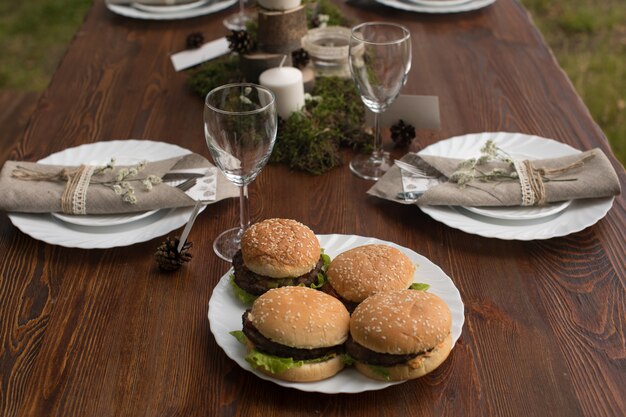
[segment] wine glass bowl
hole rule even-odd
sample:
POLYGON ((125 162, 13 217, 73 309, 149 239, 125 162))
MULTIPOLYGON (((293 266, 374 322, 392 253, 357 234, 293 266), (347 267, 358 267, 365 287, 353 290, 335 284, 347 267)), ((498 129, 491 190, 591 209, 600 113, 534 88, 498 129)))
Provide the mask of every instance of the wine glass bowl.
POLYGON ((409 30, 400 25, 383 22, 367 22, 352 28, 349 50, 349 60, 352 77, 355 82, 363 103, 374 113, 375 124, 374 129, 374 152, 370 155, 361 155, 354 157, 350 164, 351 171, 362 178, 375 180, 379 179, 393 163, 388 154, 383 152, 380 130, 380 116, 395 100, 406 81, 411 65, 411 39, 409 30))
POLYGON ((247 24, 253 20, 253 17, 246 12, 244 6, 244 0, 239 0, 238 3, 239 11, 236 13, 229 16, 223 20, 223 23, 226 28, 230 30, 246 30, 247 24))
POLYGON ((254 84, 242 83, 222 86, 210 91, 205 99, 204 118, 204 134, 209 151, 216 165, 228 180, 240 187, 240 227, 224 231, 213 244, 216 254, 227 261, 231 261, 234 254, 239 250, 241 236, 249 224, 247 185, 253 181, 268 161, 275 142, 277 129, 277 116, 274 95, 269 89, 254 84))

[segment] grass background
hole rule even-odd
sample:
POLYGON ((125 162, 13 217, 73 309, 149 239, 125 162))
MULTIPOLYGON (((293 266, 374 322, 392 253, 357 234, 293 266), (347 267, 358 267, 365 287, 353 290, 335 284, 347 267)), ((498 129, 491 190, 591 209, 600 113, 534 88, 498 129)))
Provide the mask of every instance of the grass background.
MULTIPOLYGON (((622 164, 626 166, 626 0, 520 0, 529 11, 565 71, 590 110, 593 117, 606 134, 616 155, 622 164)), ((28 0, 18 2, 0 1, 0 90, 27 91, 43 92, 74 33, 80 25, 93 0, 28 0)))

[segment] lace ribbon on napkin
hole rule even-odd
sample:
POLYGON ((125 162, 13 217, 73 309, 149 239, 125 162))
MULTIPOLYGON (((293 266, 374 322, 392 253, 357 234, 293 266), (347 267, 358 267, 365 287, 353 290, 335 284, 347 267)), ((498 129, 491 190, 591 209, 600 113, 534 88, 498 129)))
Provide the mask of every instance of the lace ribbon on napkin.
POLYGON ((548 175, 553 175, 565 173, 573 169, 582 167, 587 161, 595 157, 595 154, 588 154, 582 158, 566 166, 555 169, 539 168, 535 168, 531 160, 513 160, 513 164, 519 179, 522 196, 521 206, 545 205, 546 201, 546 191, 544 182, 544 178, 548 175))
POLYGON ((87 191, 92 177, 95 171, 99 167, 92 165, 90 166, 82 165, 74 170, 62 169, 55 173, 44 173, 29 169, 20 165, 12 172, 12 176, 21 180, 32 181, 53 180, 65 181, 66 185, 61 198, 61 204, 62 212, 66 214, 81 215, 87 214, 87 191))

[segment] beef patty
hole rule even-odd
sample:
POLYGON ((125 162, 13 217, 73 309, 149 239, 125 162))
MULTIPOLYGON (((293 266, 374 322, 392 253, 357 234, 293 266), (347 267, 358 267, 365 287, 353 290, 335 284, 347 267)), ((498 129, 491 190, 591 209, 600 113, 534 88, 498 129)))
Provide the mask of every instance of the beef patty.
POLYGON ((286 358, 291 358, 295 360, 302 360, 317 359, 332 353, 341 353, 342 346, 335 346, 311 349, 306 349, 294 348, 274 342, 262 335, 254 326, 248 318, 249 309, 242 315, 243 328, 243 332, 248 339, 254 344, 257 350, 273 355, 286 358))
POLYGON ((432 350, 411 354, 400 355, 375 352, 359 344, 353 340, 350 335, 346 343, 346 350, 349 355, 360 362, 377 366, 391 366, 403 364, 416 357, 432 350))
POLYGON ((331 283, 328 281, 319 289, 322 291, 336 298, 343 303, 347 310, 352 314, 358 305, 360 303, 347 300, 337 293, 331 283))
POLYGON ((311 271, 298 277, 278 278, 267 277, 254 273, 245 266, 241 249, 234 256, 232 262, 234 270, 234 281, 238 286, 250 294, 259 296, 266 292, 270 289, 287 286, 295 286, 302 285, 309 286, 317 281, 317 276, 322 270, 324 264, 321 256, 316 265, 311 271))

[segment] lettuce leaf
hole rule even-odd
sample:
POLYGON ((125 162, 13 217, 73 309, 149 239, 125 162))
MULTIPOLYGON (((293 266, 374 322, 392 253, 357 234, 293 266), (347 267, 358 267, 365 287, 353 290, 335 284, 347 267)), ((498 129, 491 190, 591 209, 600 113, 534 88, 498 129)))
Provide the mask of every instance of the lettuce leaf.
POLYGON ((390 373, 387 367, 381 366, 372 365, 368 365, 372 372, 382 377, 387 381, 391 380, 390 379, 390 373))
POLYGON ((350 354, 346 353, 342 353, 341 355, 342 363, 343 361, 344 365, 349 366, 354 364, 355 360, 350 354))
POLYGON ((326 284, 327 280, 327 276, 326 274, 331 261, 330 256, 324 253, 324 249, 322 247, 321 252, 321 256, 323 263, 320 274, 318 273, 316 278, 316 282, 311 284, 310 287, 313 289, 318 289, 322 287, 326 284))
POLYGON ((280 373, 289 369, 301 367, 305 364, 310 364, 323 362, 330 359, 336 355, 334 354, 330 354, 323 357, 309 360, 301 360, 297 361, 291 358, 280 357, 264 353, 254 349, 252 349, 245 358, 247 362, 251 364, 255 368, 263 368, 267 371, 273 373, 280 373))
POLYGON ((427 291, 430 287, 430 285, 429 284, 421 283, 414 283, 408 288, 412 290, 427 291))
POLYGON ((248 305, 252 304, 256 300, 257 296, 255 296, 247 292, 237 285, 237 284, 234 280, 234 274, 230 274, 229 279, 230 277, 230 284, 236 296, 243 304, 248 305))
POLYGON ((246 345, 246 337, 242 330, 236 330, 234 331, 229 332, 229 334, 236 338, 238 342, 244 345, 246 345))

